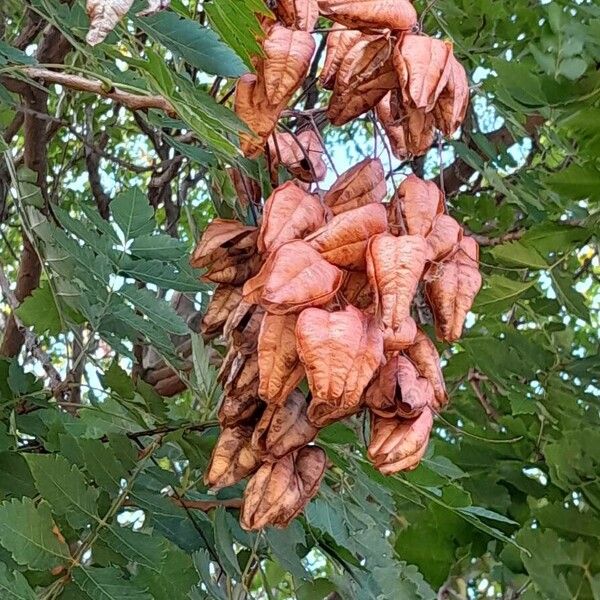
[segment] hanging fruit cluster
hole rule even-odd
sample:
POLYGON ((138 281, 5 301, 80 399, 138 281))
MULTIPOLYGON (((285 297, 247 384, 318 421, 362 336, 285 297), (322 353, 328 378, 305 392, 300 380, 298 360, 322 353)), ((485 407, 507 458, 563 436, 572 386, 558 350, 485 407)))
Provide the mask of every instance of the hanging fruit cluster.
MULTIPOLYGON (((265 22, 264 56, 256 60, 256 74, 243 76, 238 82, 235 103, 237 113, 254 133, 242 136, 242 149, 249 158, 267 151, 272 167, 282 165, 297 179, 277 186, 262 207, 262 219, 257 227, 218 218, 208 226, 193 255, 192 266, 206 269, 203 278, 218 285, 201 324, 204 335, 223 335, 229 346, 219 374, 225 392, 218 414, 222 429, 205 476, 206 484, 216 490, 251 476, 244 494, 241 522, 245 529, 287 525, 316 493, 328 463, 324 452, 312 443, 321 428, 368 408, 372 420, 368 456, 380 473, 390 474, 416 467, 426 450, 435 414, 448 402, 436 347, 415 321, 415 299, 431 308, 438 340, 457 341, 482 280, 478 270, 478 245, 446 211, 444 195, 434 183, 409 175, 385 204, 387 189, 382 162, 368 158, 343 173, 326 193, 310 193, 311 185, 327 176, 318 128, 297 134, 276 132, 278 119, 305 79, 314 52, 313 29, 319 13, 335 22, 327 38, 327 56, 319 79, 324 88, 333 90, 326 114, 333 125, 341 125, 374 108, 397 156, 422 155, 432 144, 436 127, 448 136, 461 125, 469 98, 465 72, 454 57, 449 43, 418 34, 416 11, 407 0, 318 0, 278 0, 275 11, 280 22, 265 22), (297 387, 306 376, 309 392, 306 396, 297 387)), ((242 200, 260 203, 260 189, 235 170, 232 175, 242 200)))

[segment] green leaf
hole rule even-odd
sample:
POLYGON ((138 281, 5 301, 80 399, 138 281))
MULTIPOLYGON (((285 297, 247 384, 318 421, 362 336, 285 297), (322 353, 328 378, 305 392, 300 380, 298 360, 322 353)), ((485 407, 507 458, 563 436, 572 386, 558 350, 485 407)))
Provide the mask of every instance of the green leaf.
POLYGON ((145 567, 156 572, 160 572, 160 565, 163 561, 166 555, 167 551, 164 538, 160 537, 136 532, 126 527, 122 527, 114 525, 109 528, 103 529, 100 534, 100 538, 106 545, 129 561, 145 567))
POLYGON ((86 595, 86 599, 93 600, 154 600, 145 590, 136 588, 135 584, 131 580, 125 579, 119 570, 113 567, 103 568, 90 567, 86 568, 78 568, 73 573, 73 583, 86 595))
POLYGON ((47 332, 53 336, 58 335, 62 330, 60 315, 57 308, 54 297, 48 283, 44 282, 41 286, 34 290, 32 294, 25 298, 24 302, 18 306, 15 312, 24 325, 28 327, 33 327, 34 332, 38 335, 42 335, 47 332))
POLYGON ((516 281, 500 275, 491 275, 485 279, 486 286, 477 296, 473 310, 475 312, 480 312, 484 314, 496 314, 504 311, 508 309, 526 292, 535 285, 535 281, 524 282, 516 281))
POLYGON ((139 258, 150 259, 157 259, 166 261, 173 260, 178 260, 187 254, 187 247, 185 243, 175 238, 162 234, 156 235, 144 235, 136 238, 130 247, 131 253, 139 258))
POLYGON ((216 584, 211 574, 210 565, 210 556, 208 550, 202 549, 194 553, 192 557, 194 565, 199 575, 202 582, 206 587, 210 595, 210 597, 216 600, 226 600, 226 594, 216 584))
POLYGON ((158 298, 148 290, 144 288, 138 288, 132 284, 126 284, 118 292, 128 300, 146 316, 148 317, 152 324, 170 333, 180 335, 184 335, 190 331, 185 321, 176 312, 169 303, 164 300, 158 298))
POLYGON ((33 497, 37 493, 31 473, 23 454, 10 452, 2 452, 0 455, 0 489, 5 496, 11 496, 19 498, 23 496, 33 497))
POLYGON ((222 564, 230 577, 240 576, 241 572, 236 554, 233 548, 233 540, 228 522, 226 516, 226 511, 223 507, 219 507, 215 512, 214 517, 215 539, 216 549, 222 564))
POLYGON ((236 54, 225 44, 218 37, 213 31, 208 28, 200 26, 196 21, 179 18, 177 14, 169 11, 163 11, 152 15, 134 20, 134 22, 152 38, 160 43, 194 67, 211 74, 227 77, 238 77, 248 72, 248 69, 236 54))
POLYGON ((494 257, 504 263, 538 269, 544 269, 548 267, 547 263, 543 259, 535 249, 527 246, 520 242, 512 242, 497 246, 490 252, 494 257))
POLYGON ((586 322, 590 319, 589 311, 584 301, 583 296, 572 287, 573 283, 571 276, 554 268, 551 275, 554 286, 559 301, 564 305, 568 312, 572 313, 586 322))
POLYGON ((14 499, 0 505, 0 544, 10 551, 15 561, 19 564, 37 570, 49 570, 67 562, 70 558, 68 547, 54 532, 55 525, 51 514, 49 505, 43 501, 36 506, 32 500, 24 497, 21 501, 14 499))
POLYGON ((318 578, 311 582, 306 582, 297 588, 295 592, 297 600, 321 600, 327 597, 332 592, 336 591, 336 587, 330 580, 323 578, 318 578))
POLYGON ((576 164, 572 164, 566 168, 555 172, 546 178, 546 183, 551 189, 568 198, 575 200, 589 198, 596 201, 600 198, 600 170, 594 165, 590 164, 583 166, 576 164))
POLYGON ((559 63, 558 73, 571 80, 575 80, 580 78, 584 74, 587 69, 587 62, 579 57, 574 57, 570 58, 566 58, 559 63))
POLYGON ((186 272, 178 271, 170 264, 156 260, 129 260, 125 259, 121 266, 121 272, 126 275, 148 283, 154 284, 163 289, 172 289, 176 291, 189 292, 195 292, 207 290, 207 285, 200 282, 198 278, 191 277, 186 272))
POLYGON ((131 376, 123 369, 119 365, 117 361, 113 360, 108 368, 100 378, 104 386, 108 387, 114 392, 124 398, 132 399, 135 393, 135 390, 131 376))
POLYGON ((17 571, 11 573, 5 564, 0 563, 0 596, 5 600, 37 600, 37 596, 23 575, 17 571))
POLYGON ((89 486, 83 474, 75 465, 71 465, 62 455, 28 455, 27 460, 37 488, 44 499, 48 501, 57 515, 64 515, 74 528, 83 528, 98 520, 97 507, 98 492, 89 486))
POLYGON ((153 209, 150 205, 146 196, 139 188, 135 187, 119 193, 110 205, 110 210, 115 221, 122 231, 125 240, 131 240, 139 236, 151 233, 155 226, 153 209))

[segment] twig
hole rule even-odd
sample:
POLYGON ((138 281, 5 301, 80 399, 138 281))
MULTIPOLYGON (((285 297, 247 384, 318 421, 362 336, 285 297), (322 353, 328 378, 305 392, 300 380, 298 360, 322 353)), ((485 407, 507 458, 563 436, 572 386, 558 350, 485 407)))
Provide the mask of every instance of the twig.
POLYGON ((473 390, 486 415, 492 420, 497 423, 502 415, 491 405, 479 387, 479 383, 480 379, 475 371, 471 370, 468 377, 469 383, 473 390))

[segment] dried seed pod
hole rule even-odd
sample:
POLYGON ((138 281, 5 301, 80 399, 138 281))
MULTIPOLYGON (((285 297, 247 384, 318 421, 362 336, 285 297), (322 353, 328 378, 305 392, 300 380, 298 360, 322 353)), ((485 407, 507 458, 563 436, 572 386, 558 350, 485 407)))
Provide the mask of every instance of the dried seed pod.
POLYGON ((262 408, 263 404, 258 397, 258 360, 256 354, 248 355, 238 353, 231 364, 229 375, 225 383, 223 399, 218 412, 219 421, 222 427, 227 427, 238 424, 251 418, 262 408))
POLYGON ((479 249, 477 242, 472 237, 463 237, 456 252, 442 263, 432 266, 427 275, 425 288, 427 300, 433 311, 437 338, 449 342, 456 341, 461 337, 465 319, 482 284, 482 279, 478 269, 479 249))
POLYGON ((250 480, 244 493, 244 500, 240 517, 241 526, 246 530, 259 530, 269 525, 282 528, 286 526, 297 516, 316 493, 326 468, 326 457, 324 451, 315 446, 308 446, 296 452, 287 455, 275 463, 264 463, 250 480))
POLYGON ((265 204, 262 223, 257 242, 258 249, 262 253, 273 251, 286 242, 303 237, 313 232, 323 225, 325 220, 324 208, 317 197, 306 192, 292 182, 287 182, 275 189, 265 204))
POLYGON ((324 201, 335 215, 372 203, 382 202, 387 192, 387 186, 385 181, 383 165, 379 159, 367 158, 348 170, 339 177, 324 197, 324 201))
POLYGON ((328 223, 305 239, 314 248, 329 262, 334 265, 352 270, 365 270, 365 253, 368 241, 372 236, 387 230, 387 222, 385 205, 378 203, 371 203, 364 206, 338 214, 331 219, 328 223))
POLYGON ((323 158, 324 150, 320 139, 313 129, 302 132, 295 136, 290 133, 274 133, 268 140, 272 169, 276 169, 281 164, 294 176, 301 181, 309 183, 323 180, 327 173, 327 168, 323 158))
POLYGON ((285 26, 293 29, 297 29, 309 32, 313 30, 319 15, 319 12, 317 0, 278 0, 274 10, 276 15, 285 26))
POLYGON ((368 456, 375 466, 384 476, 416 468, 426 451, 433 422, 431 410, 425 409, 419 416, 413 419, 386 419, 372 414, 371 439, 368 449, 368 456))
POLYGON ((434 401, 433 408, 437 411, 441 410, 448 402, 448 397, 441 369, 439 355, 433 343, 425 333, 419 329, 415 338, 414 343, 405 350, 406 355, 408 356, 416 367, 420 374, 428 380, 432 386, 434 394, 434 401))
POLYGON ((380 315, 384 330, 386 350, 401 350, 411 344, 416 333, 416 325, 410 315, 410 308, 426 263, 428 249, 426 240, 421 235, 409 235, 398 237, 386 233, 371 237, 367 250, 367 272, 370 282, 376 293, 377 314, 380 315))
POLYGON ((371 411, 381 417, 388 418, 400 417, 405 418, 413 418, 422 412, 425 407, 432 405, 434 399, 432 386, 426 378, 421 376, 411 361, 402 355, 393 354, 380 369, 365 393, 365 403, 371 411))
POLYGON ((405 229, 409 235, 416 235, 427 236, 431 231, 434 218, 444 212, 444 199, 441 191, 434 182, 423 180, 412 174, 405 178, 396 191, 388 207, 388 220, 391 230, 396 233, 405 229))
POLYGON ((260 451, 264 461, 274 462, 287 454, 305 446, 314 440, 318 432, 317 428, 310 423, 307 417, 307 401, 299 391, 293 391, 281 405, 268 405, 259 422, 255 427, 252 437, 252 446, 260 451))
POLYGON ((341 295, 345 298, 347 302, 369 314, 375 299, 374 291, 369 282, 366 272, 355 271, 347 273, 343 284, 340 290, 341 295))
MULTIPOLYGON (((201 279, 214 283, 238 286, 257 273, 262 263, 262 259, 256 254, 255 251, 242 254, 230 254, 217 259, 203 275, 201 279)), ((253 241, 255 246, 256 236, 254 234, 253 241)))
POLYGON ((362 29, 391 29, 397 31, 406 31, 417 27, 417 12, 408 0, 319 0, 319 9, 321 14, 334 21, 350 28, 362 29))
POLYGON ((341 286, 343 279, 343 272, 323 259, 320 254, 305 242, 300 240, 286 242, 270 254, 259 273, 244 284, 243 293, 245 301, 261 304, 270 314, 286 314, 298 312, 309 306, 322 306, 333 298, 341 286))
POLYGON ((254 354, 257 350, 258 336, 265 312, 260 306, 252 305, 240 320, 234 325, 232 324, 228 329, 228 337, 231 347, 240 353, 246 355, 254 354))
POLYGON ((282 106, 286 104, 305 79, 315 48, 315 43, 311 34, 306 31, 288 29, 278 24, 273 24, 262 44, 264 55, 258 68, 264 82, 265 94, 269 104, 275 106, 282 106))
POLYGON ((342 61, 335 81, 334 90, 328 106, 327 115, 332 124, 338 126, 346 123, 373 108, 386 94, 390 90, 397 86, 397 77, 392 62, 392 40, 387 34, 378 36, 368 36, 359 40, 348 52, 342 61))
POLYGON ((455 251, 463 236, 463 230, 459 223, 453 218, 445 214, 439 214, 434 218, 430 233, 425 237, 430 247, 430 260, 436 262, 443 259, 455 251))
POLYGON ((228 167, 226 170, 234 186, 238 199, 243 207, 246 207, 250 204, 259 204, 262 196, 260 184, 254 179, 244 174, 243 172, 236 168, 228 167))
POLYGON ((305 367, 309 386, 313 396, 308 409, 308 418, 315 426, 322 427, 330 423, 355 413, 360 407, 362 393, 383 358, 383 340, 381 331, 376 321, 354 307, 348 305, 344 310, 332 313, 319 309, 307 309, 299 316, 296 331, 299 356, 305 367))
POLYGON ((464 68, 451 52, 448 62, 449 75, 446 85, 440 94, 436 105, 433 110, 436 126, 442 131, 445 136, 451 136, 462 124, 465 118, 469 102, 469 87, 466 73, 464 68))
POLYGON ((268 405, 281 405, 288 397, 304 377, 304 368, 300 361, 297 351, 295 329, 298 315, 275 315, 265 314, 258 337, 259 395, 268 405))
POLYGON ((321 85, 324 89, 333 90, 336 76, 343 59, 347 53, 352 47, 363 35, 360 31, 342 28, 330 30, 327 36, 325 61, 319 77, 321 85))
POLYGON ((402 94, 404 105, 428 112, 432 111, 440 94, 447 84, 450 70, 448 64, 451 51, 451 45, 441 40, 422 35, 410 34, 405 34, 398 41, 394 49, 393 60, 402 94))
POLYGON ((261 452, 251 445, 252 428, 245 425, 241 425, 233 427, 227 427, 222 430, 212 452, 210 461, 204 476, 204 483, 212 489, 216 490, 233 485, 242 479, 248 476, 258 469, 261 463, 261 452))
POLYGON ((222 332, 224 325, 232 311, 238 306, 242 298, 242 293, 241 288, 229 285, 221 284, 216 287, 201 322, 201 333, 206 336, 213 336, 222 332))

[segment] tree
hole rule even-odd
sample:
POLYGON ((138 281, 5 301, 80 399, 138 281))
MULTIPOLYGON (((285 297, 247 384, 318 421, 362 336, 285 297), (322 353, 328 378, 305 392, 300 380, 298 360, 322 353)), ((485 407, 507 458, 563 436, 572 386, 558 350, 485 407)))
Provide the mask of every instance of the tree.
MULTIPOLYGON (((381 157, 390 193, 410 172, 441 185, 449 212, 479 244, 483 284, 460 341, 439 345, 450 403, 436 418, 429 450, 416 470, 384 478, 365 458, 368 423, 362 415, 323 428, 316 439, 331 463, 317 496, 287 528, 245 532, 237 522, 244 482, 211 495, 202 480, 219 430, 215 415, 222 390, 216 374, 224 352, 219 338, 197 334, 213 289, 188 262, 195 244, 214 217, 233 218, 254 226, 276 178, 290 177, 264 160, 241 157, 237 135, 245 128, 232 109, 236 78, 253 70, 253 57, 260 56, 261 20, 271 14, 261 0, 174 0, 167 9, 144 15, 145 3, 137 2, 107 28, 105 42, 92 33, 83 0, 6 0, 0 8, 3 38, 0 44, 0 203, 2 322, 0 353, 0 587, 3 598, 119 599, 498 598, 509 600, 600 598, 600 470, 598 320, 600 269, 598 251, 600 48, 600 10, 594 2, 484 2, 477 0, 417 2, 423 32, 450 40, 469 75, 471 102, 463 127, 450 139, 439 136, 426 156, 396 160, 372 112, 334 128, 324 114, 330 94, 317 82, 332 21, 321 16, 313 34, 317 46, 305 82, 278 119, 281 132, 317 131, 328 151, 328 169, 343 171, 367 156, 381 157), (247 185, 236 190, 228 168, 234 167, 247 185), (242 200, 258 188, 258 202, 242 200)), ((430 317, 423 315, 424 328, 432 332, 430 317)))

